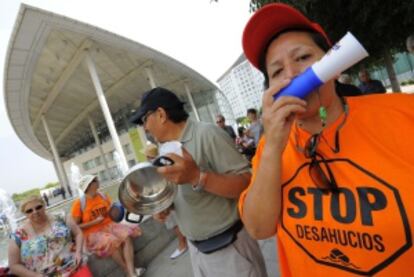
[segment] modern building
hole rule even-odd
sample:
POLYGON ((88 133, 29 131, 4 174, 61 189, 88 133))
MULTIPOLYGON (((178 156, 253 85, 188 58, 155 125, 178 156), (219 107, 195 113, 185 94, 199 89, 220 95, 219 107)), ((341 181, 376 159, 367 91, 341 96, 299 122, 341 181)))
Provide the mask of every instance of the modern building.
MULTIPOLYGON (((260 109, 262 99, 264 78, 261 72, 256 69, 248 62, 243 53, 237 60, 217 81, 221 90, 230 103, 230 105, 235 117, 238 118, 246 116, 247 109, 252 108, 260 109)), ((225 106, 228 102, 222 97, 218 96, 218 103, 221 109, 225 111, 225 106)))
POLYGON ((67 190, 76 178, 86 173, 97 174, 103 183, 118 179, 130 166, 145 159, 141 152, 147 140, 144 131, 136 126, 130 125, 128 119, 136 109, 144 92, 157 86, 162 86, 176 92, 182 100, 186 102, 186 108, 192 119, 212 122, 219 110, 215 95, 221 92, 214 84, 190 68, 154 49, 102 29, 56 14, 22 4, 9 43, 4 72, 4 95, 7 112, 13 128, 23 143, 36 154, 46 159, 53 161, 61 184, 67 190))

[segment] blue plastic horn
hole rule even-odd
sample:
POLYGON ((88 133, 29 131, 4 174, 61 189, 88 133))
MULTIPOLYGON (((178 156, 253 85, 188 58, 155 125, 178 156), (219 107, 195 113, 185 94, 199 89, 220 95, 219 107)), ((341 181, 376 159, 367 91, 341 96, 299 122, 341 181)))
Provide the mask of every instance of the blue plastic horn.
POLYGON ((321 59, 292 80, 290 84, 273 96, 275 100, 282 96, 294 96, 303 99, 310 93, 329 80, 330 80, 369 55, 368 53, 355 37, 349 32, 321 58, 321 59))

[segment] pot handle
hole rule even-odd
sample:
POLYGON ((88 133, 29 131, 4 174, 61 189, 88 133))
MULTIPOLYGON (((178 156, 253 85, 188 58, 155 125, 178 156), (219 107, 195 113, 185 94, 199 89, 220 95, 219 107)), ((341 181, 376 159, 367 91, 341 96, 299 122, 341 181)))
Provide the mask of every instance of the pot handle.
POLYGON ((141 222, 143 218, 143 216, 142 215, 138 215, 139 217, 139 219, 137 220, 130 219, 129 216, 131 213, 127 211, 126 210, 125 220, 128 222, 133 223, 137 223, 137 224, 141 222))
POLYGON ((171 165, 175 164, 174 163, 174 162, 171 158, 164 156, 160 156, 156 158, 152 163, 154 166, 159 167, 171 165))

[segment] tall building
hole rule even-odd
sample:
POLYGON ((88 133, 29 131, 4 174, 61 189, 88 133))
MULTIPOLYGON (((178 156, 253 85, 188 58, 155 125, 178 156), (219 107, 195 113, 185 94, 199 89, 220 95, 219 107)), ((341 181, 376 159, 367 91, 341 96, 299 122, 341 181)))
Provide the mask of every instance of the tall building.
MULTIPOLYGON (((248 62, 243 53, 237 60, 217 81, 221 90, 229 101, 235 117, 238 118, 245 116, 247 109, 252 108, 260 109, 263 90, 264 89, 263 85, 264 79, 262 73, 255 68, 248 62)), ((217 101, 222 112, 226 109, 222 97, 218 97, 217 101)))

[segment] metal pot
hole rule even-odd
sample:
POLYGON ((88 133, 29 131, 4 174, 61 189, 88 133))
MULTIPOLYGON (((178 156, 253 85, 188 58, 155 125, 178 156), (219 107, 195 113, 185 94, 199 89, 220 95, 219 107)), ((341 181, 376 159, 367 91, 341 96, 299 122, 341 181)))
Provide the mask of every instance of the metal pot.
POLYGON ((156 167, 174 164, 173 162, 169 157, 160 156, 151 163, 149 162, 143 162, 136 165, 129 170, 121 183, 119 189, 119 199, 123 206, 131 213, 142 215, 153 215, 169 207, 173 202, 176 192, 176 185, 168 181, 160 174, 156 171, 156 167))

